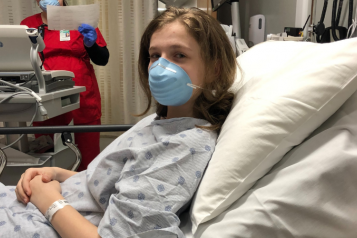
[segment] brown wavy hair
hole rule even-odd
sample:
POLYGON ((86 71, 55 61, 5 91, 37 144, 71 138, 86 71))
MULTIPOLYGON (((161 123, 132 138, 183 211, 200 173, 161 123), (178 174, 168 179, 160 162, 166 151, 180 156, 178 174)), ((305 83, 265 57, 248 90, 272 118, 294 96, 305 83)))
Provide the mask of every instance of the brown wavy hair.
MULTIPOLYGON (((138 66, 141 86, 148 99, 148 104, 146 110, 141 115, 147 114, 153 102, 148 80, 148 66, 150 62, 149 53, 150 41, 154 32, 166 25, 178 21, 181 23, 200 45, 201 55, 206 67, 205 83, 202 87, 208 90, 203 90, 194 103, 194 110, 198 117, 206 120, 211 123, 211 126, 201 128, 217 131, 219 132, 232 106, 234 95, 228 90, 234 82, 237 65, 234 53, 228 38, 218 21, 208 14, 197 8, 193 8, 187 9, 183 8, 169 7, 168 9, 151 21, 143 34, 141 40, 138 66)), ((167 111, 167 107, 156 102, 156 113, 162 117, 166 117, 167 111)))

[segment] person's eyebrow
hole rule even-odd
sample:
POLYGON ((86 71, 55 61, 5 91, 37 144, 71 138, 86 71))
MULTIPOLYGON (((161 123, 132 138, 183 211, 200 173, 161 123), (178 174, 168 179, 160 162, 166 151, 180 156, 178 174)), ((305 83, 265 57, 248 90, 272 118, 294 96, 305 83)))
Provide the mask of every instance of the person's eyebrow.
MULTIPOLYGON (((181 49, 192 50, 191 48, 180 44, 176 44, 168 46, 171 48, 177 49, 181 49)), ((153 46, 149 48, 149 51, 152 51, 159 50, 159 47, 157 47, 153 46)))

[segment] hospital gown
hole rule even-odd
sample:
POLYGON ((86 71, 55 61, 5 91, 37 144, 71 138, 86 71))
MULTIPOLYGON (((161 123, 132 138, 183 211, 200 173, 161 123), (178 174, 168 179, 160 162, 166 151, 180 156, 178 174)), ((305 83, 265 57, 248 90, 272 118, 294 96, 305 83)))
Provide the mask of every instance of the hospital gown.
MULTIPOLYGON (((152 115, 142 120, 132 128, 114 141, 99 155, 92 161, 87 170, 74 175, 61 184, 63 197, 79 212, 94 225, 98 226, 98 232, 101 237, 162 238, 185 237, 179 228, 180 221, 178 217, 178 212, 189 203, 200 182, 204 171, 212 155, 216 143, 217 133, 197 128, 196 125, 210 125, 207 121, 201 119, 187 118, 180 118, 157 120, 152 115)), ((4 186, 0 182, 0 237, 28 237, 32 238, 55 237, 60 237, 50 224, 33 204, 24 205, 16 201, 15 187, 4 186)))

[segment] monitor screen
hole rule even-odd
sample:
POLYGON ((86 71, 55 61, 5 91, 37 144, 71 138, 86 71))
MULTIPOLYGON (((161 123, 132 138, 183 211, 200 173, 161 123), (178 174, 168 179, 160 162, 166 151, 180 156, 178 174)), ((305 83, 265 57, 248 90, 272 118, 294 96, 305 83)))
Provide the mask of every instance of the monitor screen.
POLYGON ((217 11, 219 7, 223 5, 225 3, 230 1, 228 0, 211 0, 212 7, 212 11, 217 11))

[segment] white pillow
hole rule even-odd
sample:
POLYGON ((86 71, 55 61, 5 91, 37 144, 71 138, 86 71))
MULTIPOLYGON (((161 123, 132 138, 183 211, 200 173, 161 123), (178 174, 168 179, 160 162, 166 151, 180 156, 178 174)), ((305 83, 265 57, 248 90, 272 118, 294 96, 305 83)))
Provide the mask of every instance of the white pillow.
POLYGON ((195 238, 241 238, 262 237, 266 238, 291 237, 355 238, 357 233, 357 175, 357 91, 344 104, 341 108, 316 130, 301 144, 288 152, 279 163, 261 179, 246 193, 226 210, 216 217, 199 226, 195 234, 195 238))
MULTIPOLYGON (((191 209, 192 231, 196 232, 197 226, 217 216, 239 198, 293 147, 299 144, 313 131, 335 112, 352 94, 357 88, 357 39, 351 39, 328 44, 319 44, 303 42, 268 42, 257 45, 237 59, 243 71, 244 83, 236 95, 233 108, 222 128, 215 151, 192 204, 191 209)), ((240 85, 238 81, 232 89, 237 91, 240 85)))

